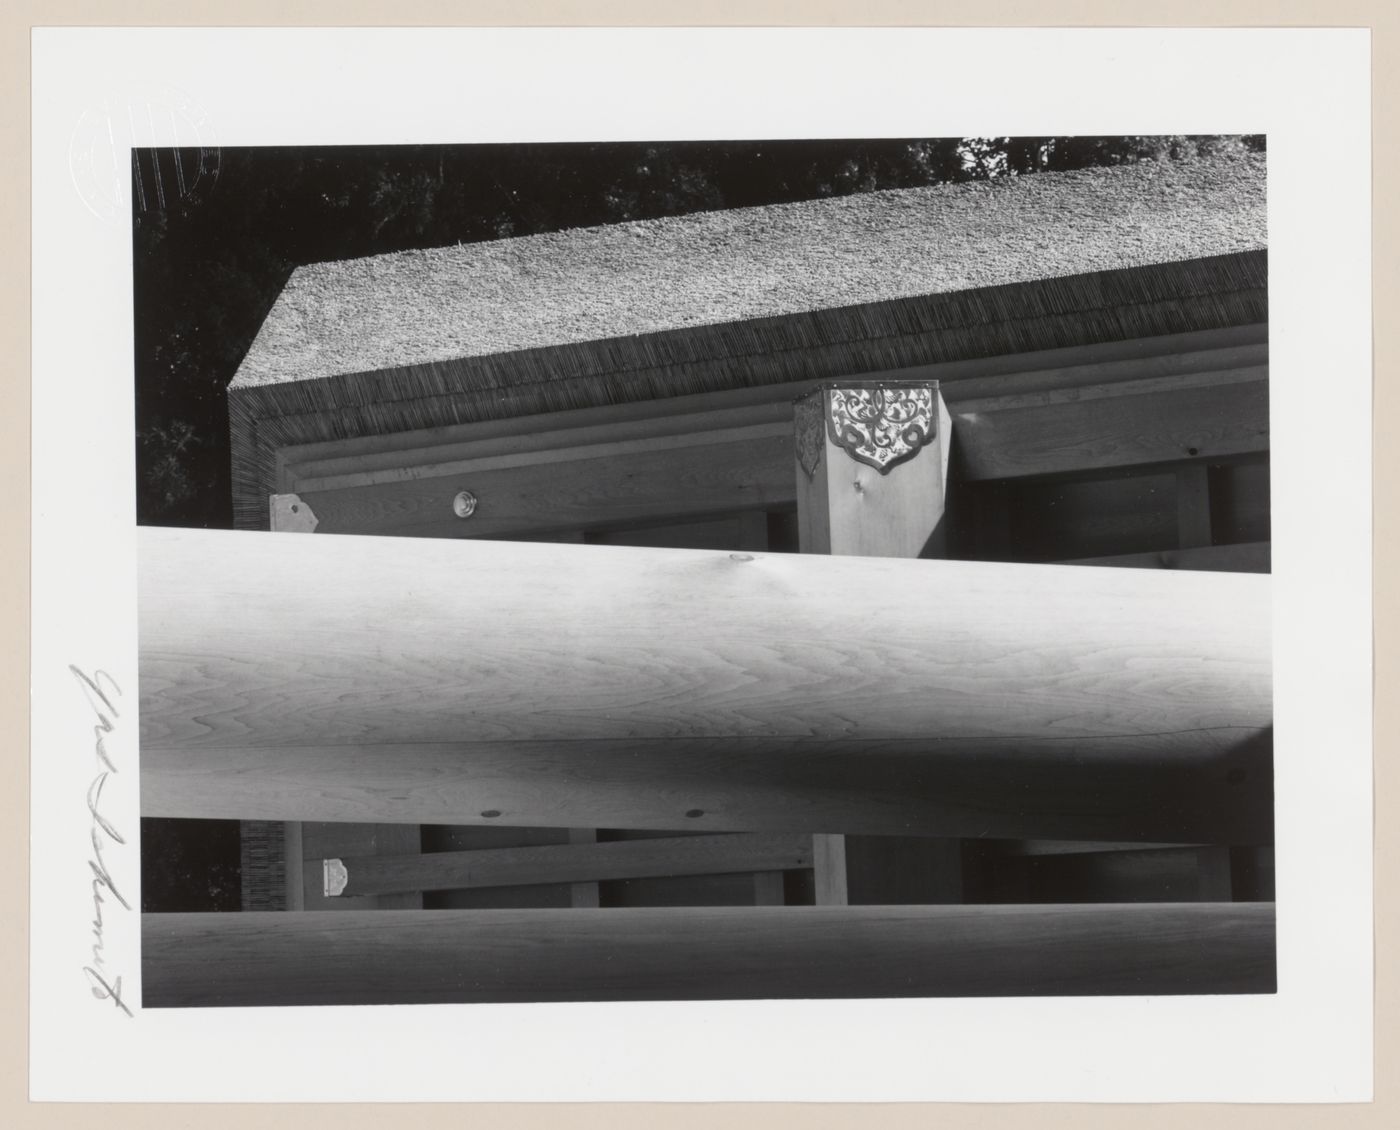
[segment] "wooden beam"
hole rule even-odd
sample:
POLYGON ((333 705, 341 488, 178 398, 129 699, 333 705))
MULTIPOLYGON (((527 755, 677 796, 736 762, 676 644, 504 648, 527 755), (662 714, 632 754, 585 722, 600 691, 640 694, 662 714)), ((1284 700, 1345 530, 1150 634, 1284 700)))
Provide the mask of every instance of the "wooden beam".
POLYGON ((765 742, 924 740, 990 749, 1088 742, 1131 758, 1180 747, 1173 730, 1190 729, 1193 743, 1216 751, 1271 724, 1270 581, 1255 576, 561 545, 316 537, 183 529, 139 529, 142 740, 149 748, 225 748, 339 744, 718 738, 765 742))
POLYGON ((969 481, 1113 469, 1193 459, 1225 458, 1265 451, 1269 448, 1268 370, 1264 367, 1225 374, 1198 374, 959 402, 953 406, 953 424, 958 443, 960 466, 969 481))
POLYGON ((795 809, 822 820, 799 829, 838 832, 881 821, 873 831, 924 832, 913 812, 953 809, 1004 838, 1199 839, 1206 842, 1261 842, 1237 828, 1202 834, 1197 824, 1239 821, 1264 802, 1271 704, 1269 580, 1241 575, 481 542, 346 538, 146 528, 138 531, 143 811, 148 815, 334 819, 380 822, 541 824, 547 826, 786 830, 795 809), (1012 792, 1014 782, 1044 786, 1058 807, 1012 792), (1120 828, 1143 807, 1161 814, 1132 833, 1120 828), (1171 817, 1169 797, 1190 806, 1171 817))
POLYGON ((348 878, 344 896, 402 892, 603 881, 608 880, 799 869, 812 866, 811 838, 794 834, 734 835, 730 834, 607 842, 591 842, 399 856, 366 856, 341 859, 348 878))
POLYGON ((1274 905, 1254 904, 1071 906, 660 908, 579 913, 572 910, 379 911, 326 915, 147 914, 143 916, 143 1005, 148 1008, 225 1006, 790 998, 1266 993, 1275 991, 1274 905))
POLYGON ((391 467, 309 480, 298 495, 316 514, 319 532, 481 538, 645 520, 660 514, 679 517, 743 509, 790 501, 791 486, 785 473, 774 481, 773 467, 787 468, 791 448, 786 420, 726 428, 566 446, 550 450, 459 459, 437 464, 391 467), (453 508, 454 499, 465 489, 476 499, 472 514, 463 517, 453 508))

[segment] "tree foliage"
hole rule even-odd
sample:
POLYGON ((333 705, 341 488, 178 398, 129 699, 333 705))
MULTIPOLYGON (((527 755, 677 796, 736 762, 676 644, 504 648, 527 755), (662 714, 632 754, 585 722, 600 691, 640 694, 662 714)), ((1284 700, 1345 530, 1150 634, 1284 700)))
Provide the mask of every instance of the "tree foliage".
MULTIPOLYGON (((138 520, 144 524, 227 527, 231 520, 225 389, 290 272, 300 264, 686 213, 1145 160, 1179 159, 1235 148, 1262 149, 1262 137, 1070 137, 624 144, 539 144, 440 147, 225 149, 217 175, 162 209, 134 210, 138 520)), ((135 155, 137 164, 170 158, 146 151, 135 155)))

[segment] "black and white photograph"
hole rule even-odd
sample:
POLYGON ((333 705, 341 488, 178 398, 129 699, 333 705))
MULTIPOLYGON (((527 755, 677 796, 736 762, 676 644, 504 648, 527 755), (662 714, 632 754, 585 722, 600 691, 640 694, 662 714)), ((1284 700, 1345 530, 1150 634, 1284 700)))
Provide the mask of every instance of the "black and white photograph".
POLYGON ((35 41, 31 1090, 49 1100, 200 1102, 1302 1102, 1358 1100, 1370 1092, 1369 266, 1364 194, 1340 169, 1369 161, 1364 35, 953 29, 223 29, 48 30, 35 41))
POLYGON ((133 150, 144 1006, 151 1007, 928 996, 1271 993, 1274 988, 1266 137, 1215 135, 270 149, 133 150))

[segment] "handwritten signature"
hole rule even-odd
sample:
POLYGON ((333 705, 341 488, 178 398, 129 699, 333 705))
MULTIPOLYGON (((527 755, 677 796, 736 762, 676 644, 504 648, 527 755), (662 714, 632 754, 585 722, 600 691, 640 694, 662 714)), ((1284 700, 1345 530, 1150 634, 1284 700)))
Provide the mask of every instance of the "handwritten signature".
POLYGON ((107 902, 104 891, 129 912, 132 906, 118 889, 104 859, 104 848, 112 843, 123 845, 127 842, 112 822, 100 809, 103 790, 110 775, 118 771, 107 750, 107 739, 114 731, 121 712, 112 700, 122 698, 122 692, 110 675, 100 670, 90 676, 71 664, 70 669, 96 718, 93 728, 96 760, 100 769, 88 788, 86 801, 91 818, 91 839, 93 854, 88 863, 93 875, 91 883, 94 910, 93 927, 92 960, 82 968, 95 998, 110 1001, 130 1018, 134 1016, 122 997, 122 977, 108 972, 105 948, 103 907, 107 902))

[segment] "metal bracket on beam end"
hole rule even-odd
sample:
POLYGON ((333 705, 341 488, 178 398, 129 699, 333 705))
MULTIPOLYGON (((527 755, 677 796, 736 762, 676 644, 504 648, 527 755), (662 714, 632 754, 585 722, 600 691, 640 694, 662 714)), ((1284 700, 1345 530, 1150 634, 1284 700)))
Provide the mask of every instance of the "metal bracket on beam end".
POLYGON ((325 897, 339 897, 344 891, 348 882, 348 870, 339 858, 323 859, 323 893, 325 897))
POLYGON ((273 532, 314 532, 319 523, 318 519, 307 503, 294 493, 287 494, 274 494, 270 496, 270 527, 273 532))

